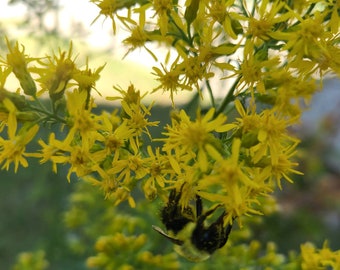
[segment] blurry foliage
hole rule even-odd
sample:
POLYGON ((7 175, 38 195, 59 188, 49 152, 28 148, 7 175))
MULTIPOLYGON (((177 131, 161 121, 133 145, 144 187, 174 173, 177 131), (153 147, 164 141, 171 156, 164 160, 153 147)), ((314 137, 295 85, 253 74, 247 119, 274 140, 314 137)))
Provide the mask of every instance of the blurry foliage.
POLYGON ((87 35, 87 31, 82 23, 78 21, 72 21, 68 27, 67 32, 61 30, 60 24, 63 19, 61 15, 61 11, 63 7, 59 0, 11 0, 7 3, 10 5, 15 6, 20 4, 26 6, 26 12, 25 16, 19 23, 18 28, 22 30, 24 29, 26 34, 32 39, 33 38, 37 41, 41 43, 45 43, 48 38, 53 39, 57 38, 59 42, 63 40, 66 45, 69 41, 69 39, 75 32, 79 38, 80 36, 84 37, 87 35))
POLYGON ((59 27, 58 16, 59 8, 60 10, 59 0, 10 0, 9 3, 11 5, 21 4, 26 5, 27 11, 25 18, 22 22, 22 27, 26 27, 28 29, 34 29, 33 32, 35 32, 38 30, 45 34, 60 34, 58 28, 59 27), (51 14, 51 13, 55 16, 55 20, 54 24, 50 30, 46 25, 45 20, 47 15, 51 14))
POLYGON ((13 270, 28 270, 32 269, 37 270, 42 270, 47 269, 49 264, 45 259, 45 252, 41 250, 39 250, 35 252, 23 252, 18 255, 17 263, 16 264, 13 268, 13 270))

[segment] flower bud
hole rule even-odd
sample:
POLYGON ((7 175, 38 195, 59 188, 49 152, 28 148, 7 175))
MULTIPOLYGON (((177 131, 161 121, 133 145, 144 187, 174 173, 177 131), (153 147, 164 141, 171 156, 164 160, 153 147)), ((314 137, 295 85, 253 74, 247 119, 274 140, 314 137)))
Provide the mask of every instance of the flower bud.
POLYGON ((27 102, 26 101, 25 96, 15 93, 8 91, 2 88, 2 90, 0 87, 0 104, 2 103, 5 98, 7 98, 12 101, 13 104, 20 110, 21 110, 27 106, 27 102))
POLYGON ((14 74, 19 81, 21 86, 23 90, 26 95, 35 96, 37 88, 36 87, 35 83, 30 74, 27 68, 27 63, 33 59, 28 59, 24 53, 25 48, 22 45, 22 51, 19 50, 19 48, 18 41, 14 47, 11 46, 8 40, 7 41, 7 46, 9 50, 9 52, 7 55, 7 64, 11 67, 14 74))

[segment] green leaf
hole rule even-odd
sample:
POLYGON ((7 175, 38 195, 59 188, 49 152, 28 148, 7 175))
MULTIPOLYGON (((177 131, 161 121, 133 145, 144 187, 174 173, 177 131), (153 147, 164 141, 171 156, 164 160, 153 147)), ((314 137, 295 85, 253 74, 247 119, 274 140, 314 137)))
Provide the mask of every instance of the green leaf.
POLYGON ((186 8, 184 16, 187 22, 188 26, 196 19, 198 11, 199 5, 200 0, 192 0, 189 6, 186 8))

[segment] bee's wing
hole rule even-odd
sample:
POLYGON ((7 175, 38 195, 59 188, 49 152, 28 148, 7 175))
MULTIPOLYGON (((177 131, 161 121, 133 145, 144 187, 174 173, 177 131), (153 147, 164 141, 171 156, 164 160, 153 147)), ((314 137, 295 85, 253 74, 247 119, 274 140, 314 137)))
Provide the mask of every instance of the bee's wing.
POLYGON ((168 239, 172 242, 177 245, 181 245, 180 246, 184 244, 184 241, 174 238, 165 233, 162 229, 157 226, 153 225, 152 224, 152 228, 159 233, 168 239))

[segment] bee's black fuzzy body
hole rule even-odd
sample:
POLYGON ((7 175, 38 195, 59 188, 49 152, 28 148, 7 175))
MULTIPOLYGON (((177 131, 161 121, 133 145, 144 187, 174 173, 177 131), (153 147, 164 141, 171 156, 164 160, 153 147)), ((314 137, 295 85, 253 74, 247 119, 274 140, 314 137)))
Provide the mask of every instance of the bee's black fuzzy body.
POLYGON ((227 212, 224 212, 212 223, 206 227, 204 224, 205 220, 217 210, 221 205, 218 205, 204 213, 203 212, 203 207, 201 198, 196 195, 196 204, 195 215, 193 207, 189 206, 183 208, 180 204, 180 200, 183 186, 179 192, 175 189, 171 190, 167 204, 161 211, 161 220, 165 227, 167 232, 156 226, 152 226, 155 230, 167 238, 175 244, 175 250, 181 255, 192 261, 201 261, 206 259, 218 249, 223 247, 227 241, 232 228, 231 223, 224 227, 224 218, 227 212))

